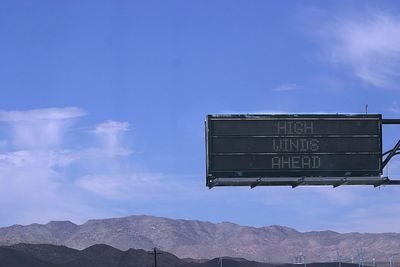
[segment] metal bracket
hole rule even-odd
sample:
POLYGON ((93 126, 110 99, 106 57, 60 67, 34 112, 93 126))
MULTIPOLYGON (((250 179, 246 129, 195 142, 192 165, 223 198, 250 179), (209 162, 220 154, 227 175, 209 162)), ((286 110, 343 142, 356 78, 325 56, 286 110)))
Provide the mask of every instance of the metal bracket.
POLYGON ((209 177, 206 179, 209 179, 209 182, 207 183, 208 189, 211 189, 217 185, 219 184, 215 182, 214 179, 213 179, 209 177))
POLYGON ((391 149, 388 155, 385 159, 382 164, 382 170, 385 167, 392 157, 400 153, 398 153, 400 146, 400 139, 392 150, 391 149))
MULTIPOLYGON (((394 148, 382 154, 382 156, 389 155, 383 160, 382 165, 382 169, 386 168, 385 167, 393 157, 399 154, 400 154, 400 139, 395 146, 394 147, 394 148)), ((382 119, 382 124, 400 124, 400 119, 382 119)))
POLYGON ((400 119, 382 119, 382 124, 400 124, 400 119))
POLYGON ((261 184, 262 179, 261 178, 261 177, 257 179, 255 183, 254 181, 254 183, 250 185, 251 190, 252 189, 261 184))
POLYGON ((342 179, 341 180, 339 183, 333 185, 333 188, 335 188, 347 183, 347 177, 346 177, 342 179))
POLYGON ((292 187, 292 188, 296 188, 297 187, 304 184, 305 178, 303 177, 299 179, 298 180, 297 184, 293 184, 292 187))
POLYGON ((389 184, 390 180, 388 177, 384 177, 382 181, 377 183, 373 185, 375 188, 385 184, 389 184))

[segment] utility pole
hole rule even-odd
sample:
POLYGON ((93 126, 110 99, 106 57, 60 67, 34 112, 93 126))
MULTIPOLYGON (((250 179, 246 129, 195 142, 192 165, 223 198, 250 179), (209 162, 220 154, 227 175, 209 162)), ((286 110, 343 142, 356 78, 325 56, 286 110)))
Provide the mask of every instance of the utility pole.
POLYGON ((163 254, 162 252, 158 252, 156 247, 155 246, 152 252, 148 252, 149 254, 153 254, 154 256, 154 266, 152 267, 157 267, 157 255, 162 254, 163 254))

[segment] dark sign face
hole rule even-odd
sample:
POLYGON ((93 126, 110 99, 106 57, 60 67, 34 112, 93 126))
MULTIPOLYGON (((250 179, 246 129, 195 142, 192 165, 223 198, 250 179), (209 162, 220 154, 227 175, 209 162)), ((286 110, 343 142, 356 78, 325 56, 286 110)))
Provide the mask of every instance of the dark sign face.
POLYGON ((375 177, 381 175, 381 115, 208 115, 206 123, 207 161, 207 184, 216 178, 222 178, 315 177, 375 177))

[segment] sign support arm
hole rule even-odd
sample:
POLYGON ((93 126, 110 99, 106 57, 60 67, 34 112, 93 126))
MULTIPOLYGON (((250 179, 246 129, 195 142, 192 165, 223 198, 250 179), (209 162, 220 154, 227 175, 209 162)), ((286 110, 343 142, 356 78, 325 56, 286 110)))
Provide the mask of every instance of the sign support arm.
POLYGON ((400 147, 400 139, 395 146, 391 151, 387 157, 385 159, 382 164, 382 170, 385 167, 392 157, 396 155, 400 147))

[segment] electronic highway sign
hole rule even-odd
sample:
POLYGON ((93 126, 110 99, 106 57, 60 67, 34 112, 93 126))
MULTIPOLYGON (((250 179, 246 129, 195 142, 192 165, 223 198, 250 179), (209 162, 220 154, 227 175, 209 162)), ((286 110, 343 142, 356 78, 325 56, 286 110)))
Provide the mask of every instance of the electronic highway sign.
POLYGON ((206 121, 206 175, 207 185, 211 187, 217 185, 292 185, 299 181, 305 184, 334 184, 342 181, 351 184, 352 180, 356 181, 360 184, 375 179, 380 179, 382 172, 382 119, 380 114, 335 115, 319 114, 300 114, 286 115, 208 115, 206 121))

